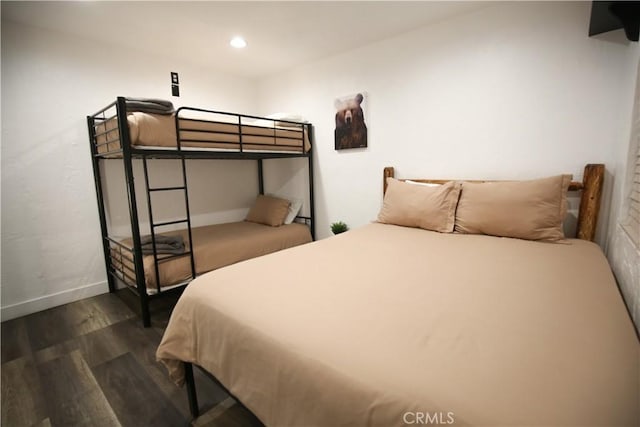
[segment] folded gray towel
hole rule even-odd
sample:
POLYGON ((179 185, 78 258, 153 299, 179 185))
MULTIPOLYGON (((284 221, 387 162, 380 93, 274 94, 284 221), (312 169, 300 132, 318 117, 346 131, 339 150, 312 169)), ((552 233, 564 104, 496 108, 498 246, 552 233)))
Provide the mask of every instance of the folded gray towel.
POLYGON ((143 112, 148 113, 169 115, 175 112, 172 102, 166 100, 149 98, 136 98, 126 97, 127 112, 143 112))
MULTIPOLYGON (((155 235, 155 248, 157 254, 173 254, 177 255, 185 252, 185 245, 182 236, 178 235, 155 235)), ((141 246, 143 254, 148 255, 154 253, 152 239, 150 235, 141 237, 141 246)))

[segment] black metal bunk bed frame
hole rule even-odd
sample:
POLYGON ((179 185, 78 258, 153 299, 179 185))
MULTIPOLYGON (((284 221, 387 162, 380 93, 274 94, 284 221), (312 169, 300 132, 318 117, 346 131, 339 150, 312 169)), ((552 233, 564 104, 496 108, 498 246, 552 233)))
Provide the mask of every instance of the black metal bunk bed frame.
MULTIPOLYGON (((243 136, 265 136, 261 134, 243 133, 243 127, 252 127, 251 123, 243 123, 243 119, 252 120, 267 120, 273 123, 274 139, 276 134, 276 121, 262 117, 187 107, 180 107, 175 113, 176 149, 138 148, 132 145, 127 117, 126 97, 119 97, 115 101, 91 116, 87 116, 87 120, 104 255, 109 291, 115 293, 118 280, 138 296, 144 328, 151 326, 150 301, 170 292, 182 289, 196 277, 192 240, 191 218, 189 206, 186 167, 186 159, 228 159, 257 161, 259 194, 264 194, 264 183, 263 160, 306 157, 308 162, 309 200, 309 216, 297 215, 296 220, 306 223, 310 227, 311 235, 315 241, 315 213, 313 183, 312 124, 277 120, 300 128, 300 140, 288 146, 280 143, 280 147, 289 148, 293 151, 245 151, 243 136), (124 167, 131 229, 132 249, 110 236, 106 214, 100 160, 122 160, 124 167), (156 294, 149 294, 146 288, 136 190, 134 183, 133 159, 142 159, 143 167, 156 281, 156 294), (182 191, 184 195, 186 218, 181 220, 154 223, 150 194, 161 191, 182 191), (185 222, 188 231, 189 249, 182 254, 159 258, 156 249, 156 228, 185 222), (147 159, 180 159, 182 168, 182 185, 150 188, 147 159), (184 128, 180 124, 180 115, 182 111, 205 113, 235 118, 235 122, 223 122, 212 120, 194 120, 204 122, 238 125, 237 132, 212 131, 184 128), (191 277, 184 282, 164 291, 160 285, 159 264, 175 258, 190 256, 191 277), (239 143, 215 140, 194 140, 182 138, 181 131, 238 135, 239 143), (236 151, 183 149, 182 143, 224 144, 240 148, 236 151), (117 119, 117 128, 107 129, 107 123, 117 119), (305 133, 312 147, 305 151, 305 133), (117 129, 118 138, 109 140, 109 136, 117 129), (118 149, 109 150, 109 145, 118 143, 118 149), (133 269, 128 265, 126 260, 133 260, 133 269), (115 115, 106 115, 115 108, 115 115), (104 142, 97 142, 103 136, 104 142), (135 286, 128 285, 127 281, 135 286)), ((261 145, 251 141, 245 145, 261 145)))

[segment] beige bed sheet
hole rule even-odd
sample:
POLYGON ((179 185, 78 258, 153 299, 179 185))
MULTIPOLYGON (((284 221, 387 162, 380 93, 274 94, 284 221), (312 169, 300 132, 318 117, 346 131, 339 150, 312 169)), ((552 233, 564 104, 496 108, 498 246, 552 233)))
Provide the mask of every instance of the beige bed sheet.
MULTIPOLYGON (((311 242, 312 239, 308 225, 296 223, 274 227, 243 221, 238 222, 219 224, 192 228, 192 234, 194 245, 194 257, 196 273, 200 274, 242 261, 291 247, 311 242)), ((161 287, 171 286, 185 281, 191 278, 190 256, 183 256, 159 263, 159 271, 161 287)), ((145 255, 143 259, 146 286, 150 289, 156 289, 156 276, 153 255, 145 255)), ((169 235, 181 235, 186 243, 188 251, 188 234, 187 229, 175 232, 163 233, 169 235)), ((131 259, 123 260, 132 272, 133 263, 131 259)), ((122 243, 131 249, 131 239, 125 239, 122 243)), ((172 255, 159 255, 160 258, 172 255)))
MULTIPOLYGON (((256 124, 242 124, 226 123, 180 118, 180 135, 182 140, 196 140, 182 143, 182 148, 194 149, 201 148, 212 150, 225 150, 240 151, 240 128, 242 132, 242 150, 267 152, 271 151, 302 152, 303 140, 305 153, 309 151, 311 147, 306 126, 303 131, 300 127, 264 126, 264 121, 256 124)), ((127 114, 131 142, 133 146, 143 147, 176 148, 177 144, 174 115, 163 115, 136 112, 127 114)), ((98 145, 98 152, 103 153, 120 149, 119 133, 117 129, 117 122, 114 118, 96 127, 96 132, 100 133, 110 130, 105 134, 97 137, 97 143, 102 144, 112 140, 116 142, 104 145, 98 145)))
POLYGON ((570 240, 568 244, 553 244, 478 235, 445 234, 376 223, 331 238, 204 274, 189 285, 176 306, 156 355, 176 382, 184 381, 182 360, 195 363, 208 370, 268 426, 400 426, 430 415, 459 425, 508 426, 520 425, 639 426, 639 343, 606 260, 598 246, 588 241, 570 240))

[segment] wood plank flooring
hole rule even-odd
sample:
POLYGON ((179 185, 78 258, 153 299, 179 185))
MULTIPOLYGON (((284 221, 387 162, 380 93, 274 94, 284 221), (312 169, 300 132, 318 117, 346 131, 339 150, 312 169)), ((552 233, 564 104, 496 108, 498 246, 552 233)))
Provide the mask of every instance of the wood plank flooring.
POLYGON ((1 323, 1 425, 9 427, 33 426, 44 427, 92 426, 173 427, 189 426, 200 427, 263 426, 258 420, 197 369, 194 372, 202 416, 195 420, 191 420, 185 388, 176 387, 169 379, 165 368, 155 361, 155 353, 176 298, 160 299, 152 310, 152 327, 145 329, 133 309, 129 291, 123 290, 115 294, 105 294, 1 323))

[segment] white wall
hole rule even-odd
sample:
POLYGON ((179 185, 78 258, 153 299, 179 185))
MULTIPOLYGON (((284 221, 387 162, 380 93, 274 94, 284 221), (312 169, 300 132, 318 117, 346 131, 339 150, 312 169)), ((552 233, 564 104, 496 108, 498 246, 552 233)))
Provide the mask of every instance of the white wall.
MULTIPOLYGON (((1 299, 3 320, 107 290, 92 169, 87 135, 86 116, 95 112, 120 95, 172 99, 174 104, 252 113, 254 85, 252 81, 205 70, 194 64, 176 63, 168 57, 154 57, 142 52, 74 38, 61 34, 2 21, 2 237, 2 267, 1 299), (181 98, 171 98, 169 80, 171 70, 180 73, 181 98)), ((214 211, 223 219, 241 215, 236 208, 249 205, 257 190, 255 165, 250 162, 195 161, 190 169, 195 193, 203 194, 202 198, 192 197, 196 215, 214 211), (220 193, 231 195, 220 199, 220 193)), ((118 183, 110 180, 111 190, 118 183)))
MULTIPOLYGON (((473 178, 529 178, 568 172, 580 180, 585 163, 605 163, 607 171, 604 199, 596 241, 605 246, 607 229, 615 225, 625 167, 624 156, 628 147, 635 64, 638 58, 636 44, 628 42, 621 31, 593 38, 587 37, 591 2, 503 3, 294 69, 260 82, 261 112, 290 111, 304 114, 315 126, 318 236, 330 236, 329 223, 342 219, 354 228, 375 219, 382 199, 382 168, 388 165, 395 166, 400 177, 473 178), (333 147, 334 97, 368 91, 368 122, 369 148, 336 152, 333 147)), ((639 293, 626 297, 640 305, 639 293)))
MULTIPOLYGON (((628 103, 629 81, 623 78, 631 49, 628 43, 618 43, 587 37, 590 7, 589 3, 504 3, 301 67, 261 82, 261 112, 290 111, 303 113, 315 126, 320 236, 329 236, 328 222, 344 220, 354 227, 375 219, 381 200, 382 168, 387 165, 395 166, 399 175, 468 178, 523 178, 570 172, 579 180, 586 162, 604 162, 610 174, 616 173, 615 148, 629 132, 618 120, 628 103), (369 145, 367 149, 338 151, 333 150, 334 98, 359 91, 369 92, 368 113, 369 145)), ((606 219, 601 225, 599 241, 607 223, 606 219)))

